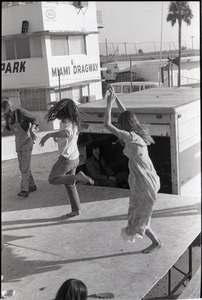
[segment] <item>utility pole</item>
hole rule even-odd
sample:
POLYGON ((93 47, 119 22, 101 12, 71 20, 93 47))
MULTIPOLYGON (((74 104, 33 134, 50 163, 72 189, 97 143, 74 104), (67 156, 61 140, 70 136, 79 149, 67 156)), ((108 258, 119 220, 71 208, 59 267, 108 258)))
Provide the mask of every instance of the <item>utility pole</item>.
POLYGON ((119 57, 119 47, 117 43, 117 51, 119 57))
POLYGON ((192 51, 193 49, 193 40, 194 36, 191 36, 192 42, 192 51))
POLYGON ((153 42, 154 50, 156 53, 156 49, 155 42, 153 42))
POLYGON ((159 81, 159 86, 160 88, 161 78, 161 73, 162 57, 162 47, 163 31, 163 3, 162 1, 161 16, 161 31, 160 46, 160 53, 159 68, 159 79, 158 77, 159 81))
POLYGON ((58 75, 59 89, 59 102, 61 99, 61 89, 60 76, 60 71, 58 67, 58 75))
POLYGON ((135 46, 136 55, 138 53, 137 50, 136 43, 134 43, 134 48, 135 46))
POLYGON ((132 91, 132 65, 131 56, 130 59, 130 94, 132 91))
POLYGON ((125 49, 125 54, 127 59, 127 50, 126 45, 127 43, 125 41, 124 45, 125 49))
POLYGON ((107 62, 108 64, 108 52, 107 39, 105 39, 106 50, 107 62))
POLYGON ((170 64, 171 74, 171 87, 173 87, 173 67, 172 58, 172 54, 171 56, 170 64))
POLYGON ((168 87, 171 87, 170 80, 170 60, 168 57, 168 87))

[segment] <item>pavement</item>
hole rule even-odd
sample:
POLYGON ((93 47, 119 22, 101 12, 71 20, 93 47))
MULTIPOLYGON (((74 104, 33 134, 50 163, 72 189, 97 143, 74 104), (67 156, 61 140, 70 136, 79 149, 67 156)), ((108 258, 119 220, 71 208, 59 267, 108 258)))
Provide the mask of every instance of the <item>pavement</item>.
MULTIPOLYGON (((136 245, 135 252, 131 252, 131 245, 120 240, 118 236, 121 227, 125 227, 129 190, 111 189, 100 187, 96 191, 90 186, 77 185, 81 197, 82 215, 66 220, 63 215, 70 211, 69 201, 64 186, 51 186, 47 180, 51 168, 58 156, 56 152, 52 152, 32 156, 32 170, 38 190, 30 194, 28 198, 22 198, 17 196, 19 189, 21 177, 18 167, 17 159, 2 161, 2 226, 4 242, 4 248, 2 252, 2 272, 4 279, 1 284, 1 289, 14 289, 16 293, 11 299, 20 300, 53 300, 57 291, 63 282, 69 278, 78 278, 86 283, 91 299, 96 299, 95 293, 112 292, 122 295, 114 299, 137 300, 130 295, 135 294, 134 285, 134 276, 125 270, 130 267, 132 255, 139 253, 142 247, 147 246, 148 240, 143 239, 136 245), (111 268, 112 263, 117 270, 116 277, 111 268), (121 273, 116 265, 121 263, 126 264, 121 267, 121 273)), ((166 298, 168 290, 167 273, 161 279, 147 294, 145 299, 161 299, 162 295, 166 298)), ((196 242, 193 248, 193 274, 201 264, 201 249, 199 241, 196 242)), ((178 267, 187 270, 188 253, 186 250, 176 263, 178 267)), ((179 272, 173 271, 172 284, 178 283, 181 278, 179 272)), ((183 290, 185 285, 182 285, 172 298, 176 299, 183 290)), ((158 220, 156 219, 156 227, 158 227, 158 220)), ((148 264, 147 257, 144 264, 148 264)), ((138 264, 137 254, 135 259, 138 264)), ((147 283, 143 281, 143 287, 147 283)), ((158 261, 158 257, 154 258, 158 261)))

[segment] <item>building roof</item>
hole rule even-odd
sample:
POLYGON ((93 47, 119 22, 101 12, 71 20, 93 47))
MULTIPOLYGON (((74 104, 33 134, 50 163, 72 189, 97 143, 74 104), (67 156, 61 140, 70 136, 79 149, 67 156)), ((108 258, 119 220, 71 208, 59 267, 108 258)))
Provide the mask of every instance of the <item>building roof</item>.
MULTIPOLYGON (((87 80, 79 81, 71 83, 67 83, 66 85, 61 85, 60 87, 61 89, 75 87, 82 86, 86 85, 90 83, 99 82, 102 80, 100 79, 93 79, 95 80, 90 79, 92 80, 87 80)), ((59 90, 59 86, 58 85, 54 87, 50 87, 50 89, 52 89, 59 90)))
MULTIPOLYGON (((163 87, 161 88, 154 88, 132 93, 123 94, 119 95, 119 98, 126 108, 135 112, 136 113, 175 113, 178 107, 194 101, 200 100, 200 88, 185 87, 175 88, 167 88, 163 87)), ((89 113, 105 113, 106 105, 106 98, 102 98, 104 99, 83 104, 79 106, 84 112, 89 113)), ((119 112, 118 108, 115 104, 112 110, 114 112, 119 112)))
MULTIPOLYGON (((117 62, 112 62, 103 64, 103 67, 117 66, 117 72, 129 71, 130 69, 130 61, 115 61, 117 62)), ((181 57, 181 63, 192 62, 200 62, 200 56, 191 56, 187 57, 181 57)), ((142 64, 142 63, 149 64, 159 63, 159 59, 157 60, 149 60, 135 61, 131 61, 131 65, 134 66, 142 64)), ((168 59, 162 59, 161 62, 167 63, 168 61, 168 59)))
POLYGON ((78 36, 81 35, 97 34, 100 32, 96 31, 65 31, 57 30, 55 31, 51 30, 47 30, 45 31, 41 31, 26 33, 27 34, 23 33, 10 35, 2 36, 2 39, 18 38, 22 38, 26 37, 31 36, 48 35, 47 34, 52 36, 57 35, 55 36, 62 35, 78 36))

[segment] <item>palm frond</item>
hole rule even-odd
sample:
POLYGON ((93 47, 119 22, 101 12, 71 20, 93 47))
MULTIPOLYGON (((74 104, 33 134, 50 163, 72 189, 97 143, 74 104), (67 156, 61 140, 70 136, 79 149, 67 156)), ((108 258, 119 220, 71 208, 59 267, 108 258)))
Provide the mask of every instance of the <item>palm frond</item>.
POLYGON ((182 21, 183 21, 188 25, 190 25, 191 24, 191 20, 193 17, 192 11, 189 6, 188 1, 171 1, 169 5, 167 18, 167 22, 171 22, 171 25, 174 26, 177 20, 181 22, 182 21))

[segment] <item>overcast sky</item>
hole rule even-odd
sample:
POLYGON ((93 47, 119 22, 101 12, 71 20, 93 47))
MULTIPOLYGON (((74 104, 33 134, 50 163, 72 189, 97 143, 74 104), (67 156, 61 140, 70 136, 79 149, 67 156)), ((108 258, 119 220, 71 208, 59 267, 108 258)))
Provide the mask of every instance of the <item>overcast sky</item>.
MULTIPOLYGON (((153 42, 157 43, 156 48, 160 47, 161 35, 161 28, 162 28, 162 42, 164 45, 170 43, 169 47, 173 47, 175 42, 177 47, 178 35, 178 26, 177 22, 173 28, 170 22, 165 21, 168 13, 168 7, 170 2, 166 1, 161 2, 153 1, 129 1, 131 2, 121 1, 118 2, 114 1, 96 1, 96 6, 97 10, 101 10, 104 28, 100 29, 99 40, 100 43, 105 43, 106 38, 108 43, 139 43, 137 48, 141 48, 142 42, 147 43, 152 46, 153 42), (161 27, 162 20, 163 19, 163 26, 161 27), (163 12, 163 18, 162 17, 162 10, 163 12)), ((182 30, 182 37, 183 45, 191 49, 193 41, 193 48, 199 48, 200 36, 200 1, 189 1, 189 5, 194 16, 189 27, 183 21, 182 30)))

